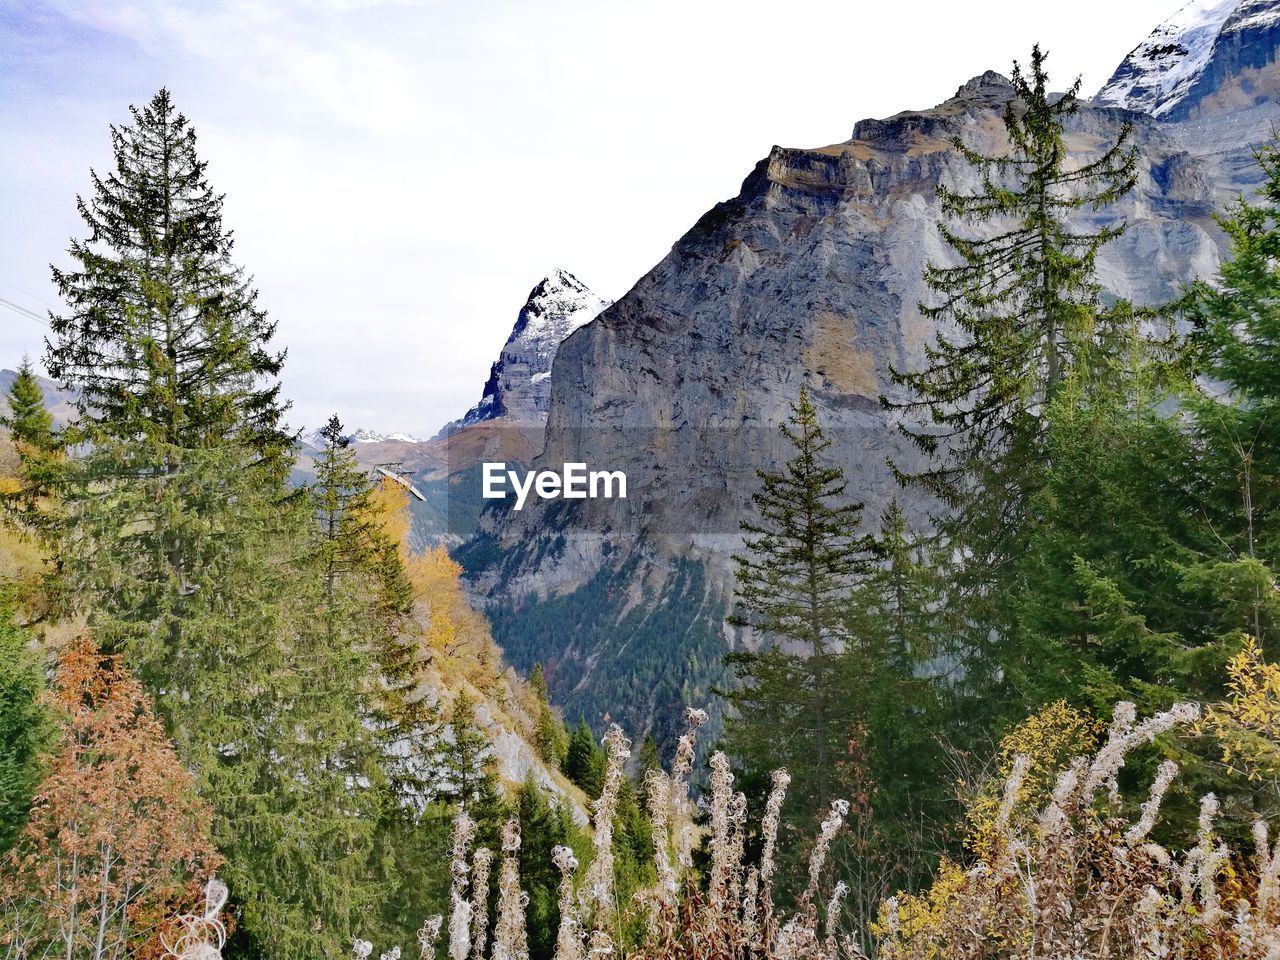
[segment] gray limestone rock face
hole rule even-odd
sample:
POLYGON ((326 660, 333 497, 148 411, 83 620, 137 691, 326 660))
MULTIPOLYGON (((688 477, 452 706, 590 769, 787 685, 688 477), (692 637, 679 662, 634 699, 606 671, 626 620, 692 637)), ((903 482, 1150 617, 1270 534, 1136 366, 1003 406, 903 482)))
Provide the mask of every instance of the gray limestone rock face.
MULTIPOLYGON (((926 263, 947 263, 937 186, 976 192, 980 178, 953 146, 954 137, 986 154, 1005 148, 1002 114, 1012 86, 990 71, 968 82, 938 107, 857 123, 850 140, 813 149, 775 147, 748 175, 737 195, 708 211, 622 299, 563 341, 553 363, 544 450, 534 467, 557 469, 567 461, 627 473, 627 500, 533 500, 522 510, 492 509, 481 517, 479 536, 461 555, 477 592, 495 613, 495 635, 517 667, 553 663, 549 683, 558 702, 596 722, 609 712, 639 735, 676 713, 690 690, 705 690, 716 653, 756 640, 725 627, 722 615, 732 601, 732 553, 742 545, 737 522, 750 514, 758 469, 775 470, 789 454, 777 432, 802 386, 807 387, 833 443, 829 458, 845 471, 848 498, 864 503, 864 524, 872 529, 892 497, 919 523, 932 505, 895 483, 887 461, 912 469, 915 455, 878 399, 897 398, 889 370, 918 367, 940 330, 918 308, 930 296, 921 278, 926 263), (689 577, 691 562, 704 576, 689 577)), ((1213 275, 1223 251, 1213 212, 1258 179, 1245 159, 1278 117, 1267 97, 1244 105, 1220 93, 1241 88, 1238 71, 1267 71, 1270 24, 1240 19, 1260 4, 1247 0, 1226 11, 1209 40, 1237 32, 1263 52, 1207 55, 1192 83, 1213 75, 1214 91, 1169 121, 1109 103, 1082 104, 1065 132, 1073 162, 1087 162, 1131 124, 1138 160, 1136 189, 1116 206, 1079 216, 1082 230, 1123 221, 1127 230, 1100 254, 1098 272, 1107 295, 1145 305, 1166 301, 1191 279, 1213 275)))
MULTIPOLYGON (((748 175, 738 196, 710 210, 623 299, 564 341, 555 359, 544 452, 537 466, 576 462, 627 473, 629 492, 626 502, 532 502, 522 511, 490 519, 487 527, 500 544, 546 537, 658 544, 660 551, 702 557, 723 575, 758 483, 755 470, 778 465, 788 452, 776 432, 802 386, 807 386, 835 443, 830 457, 845 469, 850 496, 864 502, 866 522, 874 524, 891 497, 913 499, 896 487, 886 461, 912 465, 914 455, 879 402, 880 395, 897 396, 888 374, 892 367, 918 367, 937 331, 917 308, 929 295, 921 279, 925 264, 949 257, 936 228, 941 214, 935 188, 943 181, 954 189, 978 189, 978 176, 951 145, 953 136, 982 151, 999 151, 1004 141, 1001 113, 1012 88, 1001 76, 990 72, 963 85, 954 97, 933 109, 859 122, 850 141, 815 149, 776 148, 748 175)), ((1123 220, 1129 228, 1101 257, 1100 272, 1110 295, 1149 304, 1170 297, 1186 279, 1214 270, 1218 256, 1212 220, 1216 188, 1209 170, 1150 118, 1121 109, 1083 106, 1070 123, 1067 142, 1081 162, 1103 149, 1131 122, 1140 159, 1138 188, 1121 205, 1081 218, 1081 228, 1123 220)), ((501 589, 547 594, 580 584, 602 551, 583 547, 505 575, 501 589)))

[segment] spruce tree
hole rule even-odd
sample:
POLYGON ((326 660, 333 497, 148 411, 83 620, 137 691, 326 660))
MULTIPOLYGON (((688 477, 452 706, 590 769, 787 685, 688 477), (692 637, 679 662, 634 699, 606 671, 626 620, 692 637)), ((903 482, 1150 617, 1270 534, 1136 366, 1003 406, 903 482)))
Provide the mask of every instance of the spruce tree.
POLYGON ((488 845, 495 849, 500 825, 506 814, 494 765, 493 745, 476 726, 476 701, 465 691, 461 691, 454 698, 447 726, 447 734, 440 745, 439 760, 439 781, 442 785, 440 798, 462 806, 477 823, 482 845, 488 845))
POLYGON ((75 270, 53 272, 69 312, 53 318, 46 366, 79 394, 78 415, 68 434, 81 453, 62 470, 59 557, 67 584, 107 653, 119 653, 148 689, 183 762, 195 773, 198 791, 215 807, 214 833, 237 910, 237 948, 283 959, 342 953, 377 892, 367 859, 383 781, 365 718, 376 672, 366 651, 314 627, 323 594, 306 570, 319 538, 307 500, 284 487, 293 456, 276 379, 283 356, 269 346, 274 329, 242 269, 231 262, 232 238, 221 222, 222 198, 209 188, 190 125, 162 89, 145 108, 132 110, 133 125, 111 129, 116 170, 106 177, 93 176, 94 193, 78 203, 89 236, 70 245, 75 270))
POLYGON ((549 694, 541 663, 536 663, 530 677, 529 684, 535 695, 537 702, 537 713, 535 718, 534 745, 542 761, 557 767, 561 764, 568 746, 568 739, 563 726, 550 706, 549 694))
MULTIPOLYGON (((1115 376, 1105 388, 1069 381, 1047 408, 1046 467, 1031 506, 1037 522, 1018 561, 1026 584, 1010 605, 1016 643, 1006 644, 1002 665, 1011 687, 1033 703, 1064 698, 1105 718, 1116 701, 1134 701, 1145 714, 1188 699, 1211 703, 1223 696, 1228 662, 1248 633, 1274 649, 1280 617, 1280 596, 1275 589, 1279 542, 1274 536, 1280 463, 1274 419, 1280 382, 1273 369, 1280 330, 1275 304, 1280 285, 1273 252, 1280 248, 1280 224, 1271 207, 1280 197, 1280 160, 1272 143, 1258 154, 1264 180, 1259 201, 1241 199, 1219 221, 1233 249, 1214 281, 1200 281, 1166 310, 1191 329, 1178 364, 1168 366, 1143 343, 1113 352, 1115 376)), ((1224 803, 1224 832, 1246 836, 1254 817, 1267 814, 1255 791, 1223 777, 1218 755, 1201 741, 1176 741, 1162 748, 1180 763, 1179 783, 1163 807, 1161 832, 1181 843, 1195 833, 1198 797, 1213 791, 1224 803)), ((1138 778, 1150 775, 1154 759, 1138 757, 1133 764, 1138 778)))
POLYGON ((372 486, 364 469, 360 467, 345 435, 340 419, 334 413, 319 433, 325 444, 315 462, 316 479, 311 490, 321 532, 321 566, 323 577, 326 628, 333 634, 341 629, 338 610, 341 603, 344 578, 354 578, 371 566, 379 544, 379 530, 372 512, 372 486))
POLYGON ((1275 264, 1280 246, 1280 220, 1275 205, 1280 199, 1280 139, 1274 138, 1255 153, 1263 179, 1255 199, 1240 197, 1218 221, 1231 243, 1231 257, 1223 263, 1215 283, 1197 282, 1183 306, 1183 315, 1193 323, 1192 346, 1198 373, 1225 389, 1190 397, 1197 440, 1203 452, 1203 500, 1220 545, 1216 555, 1199 565, 1194 578, 1214 588, 1233 607, 1222 625, 1223 632, 1248 632, 1269 652, 1280 637, 1280 612, 1275 601, 1274 573, 1280 566, 1280 384, 1280 271, 1275 264))
POLYGON ((420 654, 420 643, 408 618, 414 597, 398 547, 386 530, 368 473, 359 465, 335 413, 320 432, 325 444, 315 462, 315 480, 309 489, 319 531, 316 560, 322 598, 317 627, 323 630, 329 648, 348 646, 367 649, 381 676, 370 704, 370 718, 385 742, 385 764, 392 773, 395 792, 404 804, 420 803, 425 789, 419 748, 437 733, 439 717, 430 700, 420 693, 425 663, 420 654))
POLYGON ((809 821, 822 815, 841 787, 851 733, 860 718, 857 693, 850 689, 849 663, 861 639, 849 632, 848 607, 853 593, 875 565, 875 547, 870 537, 857 534, 863 505, 842 501, 846 485, 840 470, 823 462, 831 443, 824 434, 806 390, 802 389, 781 432, 796 451, 778 475, 759 471, 762 488, 753 498, 759 519, 743 521, 745 552, 735 556, 738 608, 730 622, 756 631, 764 645, 758 650, 737 650, 727 658, 739 683, 726 695, 732 710, 726 724, 727 742, 746 772, 762 780, 779 765, 806 773, 797 779, 787 797, 805 829, 809 821))
POLYGON ((541 702, 549 702, 549 693, 544 674, 541 662, 535 664, 529 678, 529 685, 537 697, 541 702))
POLYGON ((860 921, 873 921, 879 901, 890 891, 913 888, 930 876, 947 841, 947 824, 961 812, 954 803, 941 744, 955 740, 957 722, 949 694, 954 655, 944 641, 955 633, 947 623, 946 584, 929 537, 913 534, 896 499, 885 510, 875 540, 879 562, 867 575, 848 605, 849 632, 860 640, 850 653, 847 674, 858 678, 866 809, 847 839, 833 847, 832 858, 851 880, 851 909, 860 921))
POLYGON ((7 413, 0 417, 0 425, 7 429, 15 442, 37 450, 52 451, 55 441, 52 415, 46 407, 44 395, 32 368, 29 358, 24 357, 6 399, 7 413))
POLYGON ((42 775, 41 755, 52 745, 53 719, 40 700, 45 684, 42 660, 31 644, 31 636, 17 623, 12 602, 0 584, 0 857, 9 849, 26 822, 32 799, 42 775))
POLYGON ((850 628, 875 635, 878 648, 877 658, 889 668, 905 676, 914 673, 922 664, 929 664, 948 653, 942 643, 949 632, 944 621, 945 583, 939 570, 940 563, 931 553, 929 540, 908 530, 905 513, 895 497, 885 510, 875 542, 881 561, 866 579, 864 591, 858 595, 851 612, 860 621, 850 628))
POLYGON ((882 404, 909 414, 902 430, 932 461, 923 471, 899 475, 940 497, 950 510, 943 529, 964 539, 977 564, 998 564, 1010 555, 1025 518, 1027 491, 1034 490, 1036 471, 1043 459, 1044 408, 1068 377, 1081 376, 1100 364, 1112 327, 1129 327, 1129 312, 1123 305, 1103 309, 1095 270, 1098 251, 1124 229, 1111 224, 1090 232, 1073 228, 1067 220, 1079 210, 1097 210, 1122 198, 1134 185, 1135 158, 1128 124, 1099 156, 1079 166, 1069 163, 1063 126, 1078 109, 1079 78, 1060 97, 1051 94, 1043 52, 1035 46, 1027 73, 1015 62, 1012 79, 1013 93, 1003 117, 1009 152, 991 157, 968 148, 958 136, 952 145, 981 175, 981 189, 970 194, 939 185, 943 213, 953 222, 939 228, 957 263, 927 266, 924 278, 934 301, 919 308, 926 317, 953 325, 960 335, 939 334, 922 370, 892 370, 892 382, 907 389, 908 400, 882 404))
POLYGON ((639 782, 643 785, 645 775, 652 771, 662 771, 663 769, 660 756, 656 742, 651 734, 647 734, 642 742, 638 752, 637 769, 639 782))
POLYGON ((584 718, 580 718, 579 723, 570 734, 562 769, 565 775, 592 799, 598 798, 603 790, 607 759, 604 751, 587 724, 584 718))
POLYGON ((1017 644, 1007 644, 1003 665, 1011 685, 1026 701, 1047 703, 1061 698, 1104 716, 1118 700, 1131 700, 1148 712, 1166 708, 1179 699, 1211 697, 1224 674, 1225 653, 1215 665, 1191 652, 1214 635, 1218 602, 1208 590, 1189 590, 1185 572, 1202 557, 1219 553, 1194 479, 1199 455, 1182 419, 1167 416, 1168 395, 1164 390, 1081 399, 1073 387, 1058 398, 1046 444, 1050 462, 1033 502, 1039 523, 1027 538, 1027 548, 1020 560, 1027 584, 1011 604, 1017 644))
POLYGON ((206 179, 206 163, 197 156, 195 130, 175 108, 167 90, 162 88, 144 108, 131 107, 132 125, 110 128, 115 169, 104 177, 92 172, 93 193, 77 202, 90 236, 70 243, 75 270, 53 269, 53 278, 70 312, 51 317, 52 334, 46 364, 51 374, 79 390, 76 438, 96 445, 118 441, 191 448, 235 440, 252 450, 253 462, 280 476, 288 467, 292 437, 282 428, 278 376, 284 355, 270 348, 276 325, 260 307, 249 277, 232 260, 232 235, 222 224, 223 196, 214 192, 206 179))
POLYGON ((1134 700, 1145 710, 1163 709, 1178 698, 1212 699, 1221 694, 1226 662, 1242 633, 1256 635, 1264 646, 1274 645, 1279 614, 1272 570, 1280 559, 1280 539, 1273 534, 1280 500, 1275 491, 1280 474, 1280 430, 1273 424, 1280 407, 1280 377, 1274 372, 1280 322, 1274 303, 1280 292, 1280 275, 1272 259, 1280 244, 1280 224, 1271 205, 1280 197, 1280 157, 1273 142, 1258 153, 1263 179, 1260 201, 1239 199, 1219 221, 1233 248, 1214 282, 1200 281, 1168 309, 1192 329, 1184 350, 1191 372, 1214 386, 1210 389, 1172 376, 1137 350, 1120 351, 1114 363, 1123 371, 1124 390, 1089 390, 1071 383, 1051 405, 1044 482, 1033 507, 1040 521, 1021 560, 1028 585, 1014 607, 1024 643, 1006 665, 1014 684, 1039 701, 1063 697, 1104 714, 1118 699, 1134 700), (1168 416, 1174 402, 1185 415, 1168 416))
POLYGON ((283 357, 269 346, 276 327, 257 304, 257 293, 232 257, 232 237, 220 219, 224 199, 208 185, 192 128, 162 88, 145 108, 130 107, 133 125, 110 128, 116 169, 105 177, 92 173, 93 193, 77 202, 89 236, 71 241, 72 270, 53 269, 53 276, 69 312, 52 317, 46 364, 51 374, 78 392, 77 415, 67 439, 86 450, 64 477, 70 542, 68 572, 73 588, 96 605, 98 641, 107 652, 124 651, 149 686, 148 666, 180 657, 183 631, 203 602, 201 578, 222 565, 224 553, 238 551, 239 528, 264 500, 280 499, 290 462, 291 438, 283 425, 277 377, 283 357), (113 540, 115 563, 95 549, 113 540))
POLYGON ((905 389, 906 400, 881 402, 904 416, 901 429, 927 459, 920 471, 896 468, 900 482, 919 486, 941 504, 932 520, 952 562, 949 575, 955 624, 962 626, 963 672, 956 674, 974 697, 970 717, 981 724, 1021 714, 1026 695, 1012 686, 1011 664, 1020 643, 1010 607, 1027 588, 1025 569, 1019 562, 1037 520, 1032 509, 1048 463, 1047 436, 1055 398, 1069 382, 1081 383, 1086 391, 1112 389, 1110 357, 1131 343, 1135 315, 1126 303, 1104 306, 1096 273, 1097 253, 1124 228, 1113 224, 1090 230, 1073 225, 1072 215, 1096 211, 1121 199, 1134 185, 1135 158, 1128 125, 1093 158, 1078 165, 1069 161, 1064 125, 1078 111, 1079 78, 1060 97, 1051 94, 1043 52, 1035 46, 1027 71, 1015 62, 1004 122, 1009 148, 1003 155, 983 155, 956 138, 953 146, 981 176, 981 188, 970 194, 939 185, 943 214, 950 220, 939 228, 953 256, 950 264, 929 264, 924 277, 933 301, 920 307, 922 314, 944 325, 920 370, 893 369, 892 382, 905 389))
POLYGON ((55 520, 47 503, 57 481, 58 452, 60 441, 53 428, 53 419, 45 404, 45 397, 28 359, 24 357, 4 402, 7 409, 0 417, 0 426, 7 430, 17 452, 19 464, 16 489, 4 492, 3 502, 6 512, 22 529, 48 532, 55 520))

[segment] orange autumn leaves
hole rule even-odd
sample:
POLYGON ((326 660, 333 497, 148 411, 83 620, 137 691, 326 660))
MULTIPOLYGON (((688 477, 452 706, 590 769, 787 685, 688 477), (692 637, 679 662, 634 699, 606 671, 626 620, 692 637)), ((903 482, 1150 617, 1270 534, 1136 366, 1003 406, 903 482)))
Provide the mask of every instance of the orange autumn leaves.
POLYGON ((401 546, 401 557, 415 600, 415 618, 422 631, 424 647, 433 660, 446 659, 480 690, 492 686, 494 665, 498 662, 499 656, 484 616, 472 608, 462 587, 460 565, 451 558, 445 546, 434 546, 418 554, 409 549, 409 494, 400 484, 384 479, 375 489, 372 500, 378 521, 386 535, 401 546))
POLYGON ((57 715, 61 733, 24 831, 0 873, 0 908, 20 921, 7 926, 7 947, 22 956, 26 948, 54 945, 62 956, 104 958, 160 954, 159 936, 171 918, 197 899, 199 889, 221 862, 209 838, 210 808, 196 796, 192 780, 181 764, 139 683, 112 657, 102 656, 88 638, 79 638, 62 652, 49 701, 57 715))

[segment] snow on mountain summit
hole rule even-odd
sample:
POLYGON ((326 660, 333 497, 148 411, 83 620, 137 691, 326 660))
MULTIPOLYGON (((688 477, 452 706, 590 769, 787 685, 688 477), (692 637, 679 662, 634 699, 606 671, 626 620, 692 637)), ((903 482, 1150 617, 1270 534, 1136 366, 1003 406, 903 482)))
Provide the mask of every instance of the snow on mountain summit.
POLYGON ((567 270, 557 267, 533 289, 508 341, 508 346, 518 340, 533 346, 549 362, 560 342, 576 329, 592 319, 612 302, 597 295, 567 270))
POLYGON ((557 267, 536 285, 530 293, 497 360, 493 365, 480 401, 459 420, 445 426, 439 433, 442 437, 464 426, 504 416, 527 425, 545 423, 549 402, 551 365, 562 341, 613 303, 601 297, 567 270, 557 267))
MULTIPOLYGON (((1270 130, 1280 99, 1280 68, 1276 65, 1280 45, 1280 0, 1195 0, 1180 9, 1128 55, 1094 99, 1094 104, 1120 106, 1146 112, 1162 121, 1173 122, 1233 116, 1233 123, 1270 130)), ((1220 129, 1214 136, 1239 137, 1220 129)))
MULTIPOLYGON (((364 428, 358 428, 346 434, 346 441, 351 444, 367 444, 393 442, 416 443, 423 442, 422 439, 403 432, 396 432, 384 433, 364 428)), ((316 430, 304 436, 304 440, 313 447, 318 449, 324 447, 326 442, 320 430, 316 430)))
POLYGON ((420 438, 401 432, 383 433, 376 431, 361 428, 354 431, 348 438, 349 442, 358 443, 403 442, 421 442, 420 438))
POLYGON ((1215 42, 1224 25, 1245 0, 1192 0, 1159 26, 1126 57, 1109 80, 1093 99, 1098 104, 1120 106, 1149 113, 1159 117, 1170 111, 1187 93, 1199 78, 1213 52, 1215 42))

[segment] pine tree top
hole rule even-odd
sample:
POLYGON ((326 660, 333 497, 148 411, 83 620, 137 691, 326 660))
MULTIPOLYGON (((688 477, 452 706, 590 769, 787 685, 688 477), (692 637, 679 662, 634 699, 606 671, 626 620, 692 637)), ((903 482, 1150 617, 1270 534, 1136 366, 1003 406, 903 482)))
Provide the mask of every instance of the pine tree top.
POLYGON ((1001 498, 1013 501, 1025 479, 1005 468, 1036 459, 1045 428, 1045 410, 1064 385, 1105 375, 1111 354, 1129 341, 1134 319, 1129 305, 1103 306, 1095 262, 1101 248, 1124 230, 1121 222, 1080 230, 1072 214, 1113 205, 1135 186, 1136 155, 1128 122, 1105 149, 1081 163, 1071 162, 1064 137, 1065 121, 1078 110, 1079 78, 1059 97, 1052 96, 1043 51, 1036 45, 1027 66, 1014 62, 1013 95, 1003 115, 1008 149, 996 154, 979 153, 957 138, 952 145, 980 174, 980 186, 971 192, 938 186, 946 221, 938 229, 952 256, 947 263, 928 263, 923 277, 932 297, 918 306, 923 316, 947 323, 927 351, 923 369, 891 369, 891 381, 907 390, 907 400, 881 399, 882 405, 908 414, 900 430, 931 462, 921 471, 898 470, 898 480, 919 485, 962 514, 956 527, 984 526, 988 521, 967 518, 981 487, 1002 487, 1001 498))
POLYGON ((840 610, 852 589, 874 562, 874 542, 859 531, 863 506, 860 502, 843 502, 847 485, 839 468, 824 462, 822 455, 831 447, 806 388, 802 388, 780 433, 790 441, 795 455, 776 473, 757 471, 763 488, 752 497, 758 519, 743 520, 740 525, 745 535, 743 552, 734 556, 740 611, 729 619, 734 625, 755 627, 766 634, 799 642, 818 653, 843 640, 845 629, 840 610))
POLYGON ((288 404, 281 400, 278 378, 285 354, 269 347, 276 330, 245 271, 233 262, 233 238, 222 222, 223 198, 208 184, 205 162, 197 155, 195 131, 163 88, 143 107, 130 107, 132 124, 110 128, 115 169, 103 176, 91 170, 92 192, 76 201, 88 235, 70 242, 71 269, 53 268, 53 277, 68 311, 52 317, 46 364, 52 377, 79 391, 77 438, 96 445, 144 440, 157 451, 165 447, 196 449, 234 440, 246 444, 283 484, 293 440, 281 421, 288 404))
POLYGON ((41 451, 48 451, 54 448, 53 418, 45 405, 44 395, 32 368, 29 358, 24 357, 6 398, 8 407, 7 415, 0 416, 0 425, 7 429, 16 441, 41 451))

